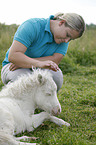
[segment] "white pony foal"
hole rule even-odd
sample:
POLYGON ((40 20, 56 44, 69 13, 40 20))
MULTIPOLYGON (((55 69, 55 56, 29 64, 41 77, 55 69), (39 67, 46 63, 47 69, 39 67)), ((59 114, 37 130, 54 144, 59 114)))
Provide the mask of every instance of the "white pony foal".
MULTIPOLYGON (((31 74, 24 75, 20 77, 14 82, 8 85, 4 88, 2 90, 0 93, 0 145, 36 145, 36 143, 28 143, 17 141, 19 139, 14 137, 14 135, 26 130, 28 131, 32 131, 40 125, 46 120, 49 120, 59 125, 64 125, 69 126, 70 124, 54 116, 54 115, 58 115, 61 111, 61 107, 57 97, 56 89, 57 89, 56 85, 52 78, 51 74, 47 71, 40 70, 36 70, 31 74), (41 109, 45 111, 38 114, 34 114, 34 112, 36 108, 40 108, 41 109)), ((28 138, 26 137, 22 137, 26 140, 28 138)))

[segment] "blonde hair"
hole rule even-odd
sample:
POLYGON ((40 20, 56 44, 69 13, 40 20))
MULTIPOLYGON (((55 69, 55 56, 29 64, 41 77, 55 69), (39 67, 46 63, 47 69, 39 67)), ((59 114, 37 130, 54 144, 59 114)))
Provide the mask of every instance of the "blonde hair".
POLYGON ((62 13, 58 13, 54 15, 54 20, 61 20, 59 21, 64 20, 66 21, 66 26, 67 26, 79 32, 79 36, 80 38, 85 30, 85 23, 83 18, 79 15, 75 13, 64 13, 66 14, 62 13))

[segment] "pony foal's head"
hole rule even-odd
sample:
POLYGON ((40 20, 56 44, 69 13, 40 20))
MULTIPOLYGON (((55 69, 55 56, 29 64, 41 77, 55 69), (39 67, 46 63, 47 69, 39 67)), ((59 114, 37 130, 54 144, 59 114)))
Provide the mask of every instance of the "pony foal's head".
POLYGON ((36 93, 35 100, 37 107, 53 115, 57 115, 60 114, 61 110, 61 107, 57 97, 57 87, 50 73, 51 72, 45 71, 41 71, 38 73, 37 80, 38 78, 38 83, 39 85, 37 86, 36 93))

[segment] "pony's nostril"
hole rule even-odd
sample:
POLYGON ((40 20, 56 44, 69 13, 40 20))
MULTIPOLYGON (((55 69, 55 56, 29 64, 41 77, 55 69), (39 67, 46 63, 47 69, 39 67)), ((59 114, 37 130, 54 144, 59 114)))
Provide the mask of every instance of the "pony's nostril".
POLYGON ((60 107, 58 110, 59 115, 61 111, 60 112, 60 107))
POLYGON ((58 107, 54 107, 52 110, 52 114, 55 115, 59 115, 61 111, 62 110, 58 107))

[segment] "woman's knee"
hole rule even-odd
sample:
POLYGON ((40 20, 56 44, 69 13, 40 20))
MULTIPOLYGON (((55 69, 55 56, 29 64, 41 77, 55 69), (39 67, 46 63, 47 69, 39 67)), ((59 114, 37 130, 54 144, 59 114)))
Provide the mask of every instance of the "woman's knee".
POLYGON ((1 77, 3 84, 7 84, 9 82, 14 82, 17 78, 23 74, 29 73, 33 72, 29 69, 26 69, 22 68, 12 71, 9 70, 10 64, 7 64, 7 65, 3 67, 1 73, 1 77))

